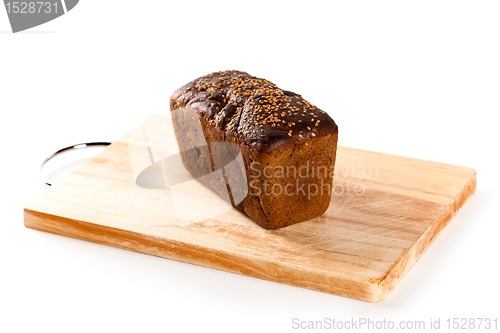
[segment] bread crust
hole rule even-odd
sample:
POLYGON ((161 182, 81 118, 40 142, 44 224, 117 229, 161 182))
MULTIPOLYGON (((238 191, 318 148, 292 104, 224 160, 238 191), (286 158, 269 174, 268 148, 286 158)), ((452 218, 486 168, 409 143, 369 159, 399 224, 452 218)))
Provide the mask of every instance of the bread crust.
MULTIPOLYGON (((304 99, 300 95, 280 89, 270 81, 252 76, 242 71, 221 71, 204 76, 190 82, 173 93, 170 99, 170 110, 175 110, 189 107, 196 110, 207 143, 214 142, 230 142, 239 145, 244 161, 249 194, 236 207, 244 212, 263 227, 270 229, 280 228, 319 216, 328 208, 331 196, 338 136, 338 127, 329 115, 304 99), (304 171, 298 176, 298 170, 303 170, 308 169, 307 176, 304 171), (312 193, 314 189, 318 189, 317 193, 312 193)), ((187 170, 194 175, 198 172, 190 159, 183 157, 183 163, 187 170)), ((218 184, 207 184, 223 195, 224 189, 218 184)))

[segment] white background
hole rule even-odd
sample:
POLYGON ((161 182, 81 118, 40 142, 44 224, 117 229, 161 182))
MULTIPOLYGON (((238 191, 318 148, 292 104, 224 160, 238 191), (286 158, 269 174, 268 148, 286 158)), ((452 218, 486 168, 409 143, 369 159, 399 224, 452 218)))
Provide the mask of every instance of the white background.
POLYGON ((374 320, 426 320, 441 318, 442 329, 448 317, 499 317, 498 259, 499 207, 498 136, 500 104, 500 3, 496 1, 426 1, 274 2, 270 1, 238 3, 164 1, 82 0, 71 12, 54 21, 22 33, 12 35, 5 10, 0 6, 1 205, 0 260, 0 332, 172 332, 195 331, 240 332, 292 332, 292 319, 309 320, 367 318, 374 320), (340 127, 340 145, 476 168, 478 175, 477 192, 384 302, 373 304, 66 238, 24 228, 22 208, 45 188, 37 179, 39 162, 54 149, 84 141, 117 140, 154 115, 168 113, 168 98, 175 89, 198 76, 224 69, 239 69, 270 80, 283 88, 301 93, 304 97, 329 113, 340 127))

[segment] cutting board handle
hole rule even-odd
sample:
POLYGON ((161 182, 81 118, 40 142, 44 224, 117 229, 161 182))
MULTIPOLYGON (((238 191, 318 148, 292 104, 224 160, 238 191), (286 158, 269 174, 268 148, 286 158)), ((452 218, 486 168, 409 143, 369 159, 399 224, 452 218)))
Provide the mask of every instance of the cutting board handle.
POLYGON ((75 150, 98 147, 106 147, 112 144, 109 142, 90 142, 88 143, 82 143, 70 146, 60 149, 43 160, 43 161, 40 167, 40 180, 48 186, 52 186, 52 181, 48 178, 44 176, 43 171, 44 166, 51 160, 55 157, 63 153, 75 150))

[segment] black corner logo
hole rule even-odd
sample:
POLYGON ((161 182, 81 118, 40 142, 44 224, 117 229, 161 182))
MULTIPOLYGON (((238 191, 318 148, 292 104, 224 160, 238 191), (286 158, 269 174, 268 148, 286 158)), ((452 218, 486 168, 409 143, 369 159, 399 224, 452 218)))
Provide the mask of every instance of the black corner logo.
POLYGON ((55 19, 65 14, 74 8, 78 4, 79 0, 60 0, 38 1, 22 1, 4 0, 4 3, 13 33, 19 32, 25 30, 35 27, 55 19))

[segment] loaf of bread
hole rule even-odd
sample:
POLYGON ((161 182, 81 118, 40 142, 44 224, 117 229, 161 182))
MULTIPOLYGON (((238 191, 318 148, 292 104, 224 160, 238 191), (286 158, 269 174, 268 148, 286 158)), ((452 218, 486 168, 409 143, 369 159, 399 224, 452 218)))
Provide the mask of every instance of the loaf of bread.
MULTIPOLYGON (((228 182, 241 183, 249 191, 242 201, 232 204, 262 226, 269 229, 276 229, 317 217, 323 214, 329 206, 331 198, 338 134, 338 127, 329 115, 304 99, 300 95, 280 89, 274 84, 267 80, 255 77, 240 71, 221 71, 204 76, 190 82, 174 92, 170 99, 171 111, 189 108, 196 111, 208 149, 214 142, 232 143, 241 150, 245 167, 241 173, 224 174, 225 179, 207 184, 221 194, 226 193, 226 188, 231 192, 228 182)), ((183 164, 188 171, 196 177, 207 173, 197 161, 205 159, 204 165, 211 165, 214 170, 214 160, 209 148, 206 155, 199 151, 191 158, 187 155, 181 156, 183 164)), ((180 150, 184 149, 178 134, 186 130, 177 128, 176 134, 180 150)), ((179 125, 174 123, 174 128, 179 125)))

